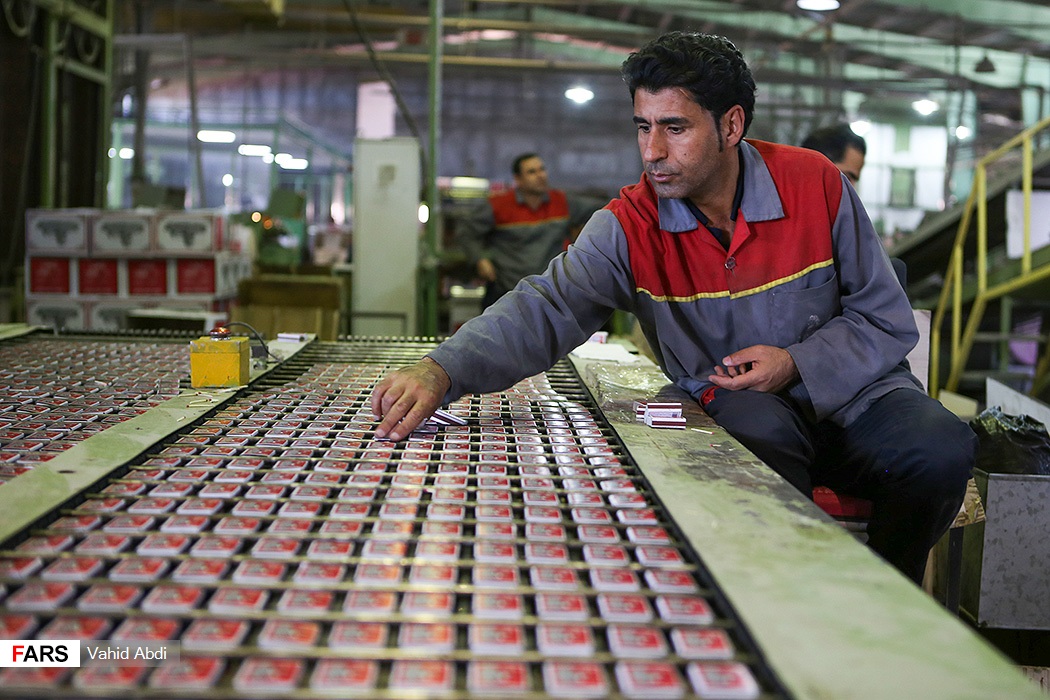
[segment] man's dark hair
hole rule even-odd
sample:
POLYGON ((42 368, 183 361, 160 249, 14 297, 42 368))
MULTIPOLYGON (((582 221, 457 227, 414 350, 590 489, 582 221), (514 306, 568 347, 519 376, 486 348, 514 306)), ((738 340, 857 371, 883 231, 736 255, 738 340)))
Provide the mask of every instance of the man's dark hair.
POLYGON ((810 133, 802 142, 801 147, 820 152, 833 162, 839 162, 843 159, 846 149, 850 147, 857 149, 861 154, 866 155, 866 143, 864 139, 853 131, 847 124, 839 124, 817 129, 810 133))
POLYGON ((756 87, 754 80, 741 52, 725 37, 693 32, 674 31, 663 35, 630 54, 621 66, 621 73, 633 99, 638 88, 652 92, 671 87, 680 87, 687 90, 697 104, 711 113, 717 127, 722 116, 735 105, 740 105, 745 112, 744 135, 753 119, 756 87))
POLYGON ((522 163, 527 160, 533 158, 537 158, 540 156, 535 153, 524 153, 515 158, 512 165, 512 173, 515 175, 521 175, 522 163))

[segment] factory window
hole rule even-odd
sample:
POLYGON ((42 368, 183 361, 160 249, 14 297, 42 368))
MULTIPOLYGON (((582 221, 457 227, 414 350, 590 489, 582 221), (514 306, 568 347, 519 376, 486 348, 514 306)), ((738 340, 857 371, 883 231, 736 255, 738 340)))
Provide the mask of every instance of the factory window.
POLYGON ((911 127, 907 125, 896 125, 894 132, 895 139, 894 150, 899 153, 911 151, 911 127))
POLYGON ((914 206, 915 200, 916 171, 912 168, 904 168, 892 167, 891 176, 890 207, 910 208, 914 206))

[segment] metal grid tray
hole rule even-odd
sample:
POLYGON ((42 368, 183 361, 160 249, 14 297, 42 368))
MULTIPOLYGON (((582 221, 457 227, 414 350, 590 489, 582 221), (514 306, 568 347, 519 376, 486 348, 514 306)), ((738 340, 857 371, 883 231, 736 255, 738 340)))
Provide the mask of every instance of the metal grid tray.
POLYGON ((361 341, 312 345, 226 405, 161 443, 19 536, 0 545, 0 635, 10 637, 179 643, 180 659, 155 667, 84 665, 81 669, 0 670, 0 696, 133 694, 139 696, 251 697, 264 693, 297 698, 359 693, 372 697, 784 697, 781 688, 740 623, 566 362, 499 394, 470 397, 448 407, 466 426, 426 425, 401 444, 375 440, 368 398, 375 380, 434 346, 424 342, 361 341))

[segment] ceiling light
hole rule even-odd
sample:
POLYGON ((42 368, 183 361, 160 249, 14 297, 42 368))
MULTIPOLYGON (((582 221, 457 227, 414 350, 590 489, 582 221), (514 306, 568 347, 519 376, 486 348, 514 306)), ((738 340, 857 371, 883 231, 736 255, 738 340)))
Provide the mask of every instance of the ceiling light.
POLYGON ((872 127, 871 122, 863 119, 859 119, 850 123, 851 130, 857 135, 862 137, 869 133, 872 127))
POLYGON ((198 130, 197 137, 199 141, 207 143, 231 143, 237 138, 233 132, 224 130, 198 130))
POLYGON ((118 155, 120 159, 129 160, 133 158, 135 152, 133 148, 124 147, 118 150, 118 155))
POLYGON ((965 140, 969 138, 972 134, 972 129, 964 125, 960 125, 956 127, 955 132, 956 137, 960 140, 965 140))
POLYGON ((978 73, 994 73, 996 69, 995 65, 990 59, 987 53, 985 53, 981 60, 974 66, 974 71, 978 73))
POLYGON ((238 153, 245 156, 265 156, 271 154, 271 147, 267 145, 247 144, 242 144, 238 146, 238 153))
POLYGON ((301 158, 291 158, 279 163, 280 167, 286 170, 305 170, 308 166, 308 160, 301 158))
POLYGON ((583 104, 593 99, 594 95, 593 91, 581 86, 576 86, 565 91, 565 97, 579 104, 583 104))
POLYGON ((796 4, 799 9, 808 11, 825 12, 835 10, 841 6, 839 0, 797 0, 796 4))
POLYGON ((939 105, 934 101, 927 99, 920 99, 911 103, 914 110, 923 116, 928 116, 939 110, 939 105))
POLYGON ((490 184, 488 179, 475 177, 463 176, 455 176, 450 179, 449 188, 459 190, 468 189, 484 191, 488 190, 490 184))

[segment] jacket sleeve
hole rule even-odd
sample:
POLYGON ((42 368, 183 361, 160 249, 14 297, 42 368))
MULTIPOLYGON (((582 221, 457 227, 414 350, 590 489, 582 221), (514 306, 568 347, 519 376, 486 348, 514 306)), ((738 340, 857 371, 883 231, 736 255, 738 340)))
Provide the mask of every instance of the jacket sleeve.
POLYGON ((603 210, 596 213, 587 224, 576 243, 552 261, 543 274, 526 277, 481 315, 468 321, 450 338, 429 354, 450 375, 451 387, 445 398, 446 404, 468 393, 482 393, 503 390, 526 378, 546 370, 582 343, 606 321, 615 308, 627 308, 633 297, 633 285, 623 231, 612 212, 603 210))
POLYGON ((456 240, 465 253, 472 265, 476 265, 479 260, 489 258, 488 239, 495 226, 492 207, 487 198, 475 204, 458 222, 456 229, 456 240))
POLYGON ((787 348, 796 364, 818 420, 829 417, 872 384, 888 374, 901 364, 919 339, 910 304, 885 251, 855 191, 843 178, 841 201, 832 229, 833 251, 841 308, 841 312, 800 342, 787 348))

